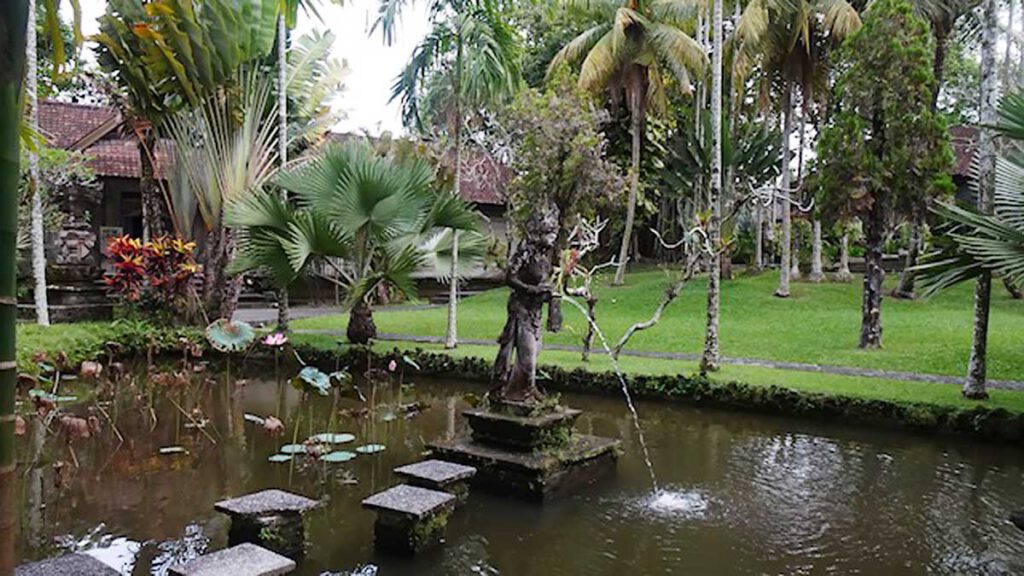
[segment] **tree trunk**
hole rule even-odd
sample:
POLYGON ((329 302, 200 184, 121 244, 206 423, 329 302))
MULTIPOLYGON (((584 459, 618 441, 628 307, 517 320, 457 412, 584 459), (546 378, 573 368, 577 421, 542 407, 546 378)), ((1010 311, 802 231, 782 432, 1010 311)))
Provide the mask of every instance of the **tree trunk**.
POLYGON ((624 284, 624 277, 632 238, 636 207, 639 190, 641 148, 644 120, 645 80, 640 77, 640 71, 633 69, 630 73, 628 93, 629 104, 631 115, 631 156, 630 187, 627 206, 627 211, 621 247, 619 253, 619 262, 612 285, 618 286, 624 284))
POLYGON ((351 308, 349 315, 349 321, 346 332, 346 336, 350 343, 364 345, 377 337, 377 330, 373 317, 372 307, 361 300, 351 308))
POLYGON ((753 228, 754 248, 753 262, 751 264, 752 272, 759 273, 763 271, 764 261, 764 227, 763 216, 764 208, 759 204, 753 205, 753 220, 752 224, 753 228))
MULTIPOLYGON (((31 199, 31 238, 32 266, 34 282, 34 295, 36 322, 42 326, 50 326, 47 289, 43 202, 40 183, 39 153, 31 148, 28 152, 29 172, 27 186, 31 199)), ((26 42, 26 61, 27 65, 26 86, 29 128, 35 133, 39 132, 36 37, 35 0, 29 0, 26 42)))
POLYGON ((849 265, 849 234, 847 230, 844 230, 840 240, 839 262, 835 278, 837 282, 842 282, 844 283, 852 281, 852 276, 849 265))
POLYGON ((932 96, 932 112, 938 110, 938 101, 944 81, 945 71, 945 65, 948 49, 948 37, 949 31, 944 24, 933 26, 935 41, 933 62, 933 74, 935 79, 935 83, 932 96))
POLYGON ((720 369, 719 331, 720 313, 721 260, 719 252, 721 241, 720 225, 723 181, 722 130, 722 66, 723 0, 714 0, 712 23, 712 81, 711 104, 712 158, 709 205, 710 213, 708 224, 708 239, 712 252, 708 255, 709 267, 707 291, 706 327, 704 349, 700 365, 702 374, 720 369))
MULTIPOLYGON (((990 126, 995 125, 998 93, 995 64, 996 41, 998 30, 998 0, 986 0, 984 4, 983 31, 981 54, 981 87, 979 148, 978 193, 978 209, 984 213, 992 213, 996 160, 995 135, 990 126)), ((967 374, 963 388, 964 397, 972 399, 983 399, 988 397, 986 388, 987 342, 991 292, 991 274, 985 271, 976 283, 972 345, 967 374)))
POLYGON ((144 238, 149 239, 155 238, 165 235, 167 231, 165 224, 166 210, 164 199, 155 178, 154 160, 157 141, 155 128, 146 121, 141 121, 141 125, 137 125, 138 145, 140 160, 140 190, 144 233, 144 238))
POLYGON ((880 348, 882 344, 881 310, 883 291, 884 270, 882 266, 884 237, 884 216, 881 208, 876 201, 865 222, 866 242, 864 287, 863 291, 862 312, 862 323, 859 347, 864 348, 880 348))
MULTIPOLYGON (((287 34, 285 10, 281 10, 278 16, 277 29, 277 60, 278 88, 277 93, 278 103, 278 151, 280 167, 283 170, 287 162, 287 147, 288 143, 287 128, 287 34)), ((288 332, 290 307, 288 290, 287 286, 280 289, 278 297, 278 331, 288 332)), ((287 191, 282 189, 281 193, 283 200, 287 202, 287 191)))
POLYGON ((16 480, 15 442, 14 438, 16 382, 16 316, 17 310, 16 287, 18 187, 20 178, 19 156, 22 83, 24 74, 28 4, 26 0, 8 0, 0 3, 0 35, 0 203, 0 308, 0 574, 14 574, 15 510, 14 487, 16 480))
POLYGON ((790 271, 792 234, 791 229, 790 200, 791 174, 790 165, 792 157, 790 143, 793 127, 793 115, 792 82, 786 80, 783 99, 784 113, 783 130, 783 152, 780 190, 778 196, 779 202, 782 206, 782 229, 780 275, 778 286, 774 296, 786 298, 790 296, 790 271))
POLYGON ((921 210, 915 210, 912 224, 910 241, 899 283, 892 293, 895 298, 910 299, 915 298, 915 288, 916 272, 913 268, 917 266, 923 244, 923 236, 924 216, 921 210))
POLYGON ((582 356, 582 361, 589 362, 593 341, 595 334, 594 326, 596 323, 596 304, 598 299, 591 294, 586 298, 588 320, 587 327, 587 331, 583 339, 582 356))
POLYGON ((813 234, 812 243, 811 270, 808 278, 810 282, 819 283, 824 281, 822 246, 822 224, 820 218, 814 218, 812 224, 812 230, 813 234))
MULTIPOLYGON (((461 197, 462 161, 461 149, 462 115, 461 80, 463 56, 463 46, 460 38, 457 45, 456 64, 456 70, 454 84, 455 106, 454 129, 454 174, 453 191, 456 197, 461 197)), ((452 230, 452 259, 450 271, 449 298, 447 309, 447 324, 445 342, 445 349, 453 349, 457 347, 457 319, 458 289, 459 281, 457 271, 458 247, 459 236, 457 230, 452 230)))

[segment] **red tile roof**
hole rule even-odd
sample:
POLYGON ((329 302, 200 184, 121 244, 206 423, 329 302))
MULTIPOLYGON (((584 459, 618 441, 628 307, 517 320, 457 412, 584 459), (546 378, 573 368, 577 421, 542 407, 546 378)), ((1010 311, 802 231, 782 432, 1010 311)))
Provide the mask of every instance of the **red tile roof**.
MULTIPOLYGON (((90 163, 98 177, 140 178, 140 163, 136 137, 124 132, 119 112, 113 107, 68 103, 46 100, 40 104, 40 129, 51 146, 68 149, 77 149, 91 157, 90 163)), ((170 154, 172 144, 166 140, 160 140, 155 151, 155 172, 157 178, 166 178, 171 159, 170 154)))

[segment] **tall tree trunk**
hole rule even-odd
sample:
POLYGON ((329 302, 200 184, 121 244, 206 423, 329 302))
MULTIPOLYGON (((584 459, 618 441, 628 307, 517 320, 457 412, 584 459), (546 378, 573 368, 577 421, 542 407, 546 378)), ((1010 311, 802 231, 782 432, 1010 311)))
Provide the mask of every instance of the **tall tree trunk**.
MULTIPOLYGON (((455 102, 454 135, 454 178, 453 189, 455 196, 461 197, 462 163, 462 107, 461 80, 463 56, 463 46, 460 38, 458 42, 456 58, 456 71, 454 84, 455 102)), ((458 231, 452 229, 452 258, 450 270, 449 295, 447 310, 447 325, 445 341, 445 349, 453 349, 457 347, 457 313, 459 281, 457 271, 458 248, 459 236, 458 231)))
POLYGON ((759 203, 755 203, 752 209, 753 213, 752 224, 753 229, 754 249, 753 261, 751 265, 753 273, 759 273, 763 271, 764 259, 764 227, 763 216, 764 208, 759 203))
POLYGON ((624 278, 633 231, 636 207, 639 190, 641 148, 644 121, 644 102, 645 98, 644 81, 640 76, 640 72, 635 69, 629 72, 630 76, 628 81, 630 84, 628 97, 631 116, 631 154, 630 187, 627 206, 627 211, 621 247, 619 253, 619 262, 612 285, 618 286, 624 284, 624 278))
POLYGON ((166 212, 166 207, 163 195, 156 181, 155 176, 154 162, 157 140, 155 127, 140 118, 136 125, 136 133, 139 139, 137 144, 140 158, 140 191, 143 221, 143 234, 146 239, 156 238, 164 235, 167 231, 165 224, 166 212))
POLYGON ((28 15, 28 0, 5 0, 0 5, 0 53, 0 203, 0 308, 0 574, 14 574, 15 509, 14 486, 16 479, 15 443, 14 439, 16 382, 16 315, 17 309, 16 286, 18 189, 20 180, 19 159, 22 82, 25 70, 25 45, 28 15))
MULTIPOLYGON (((278 151, 280 166, 283 171, 287 161, 287 147, 288 143, 287 128, 287 31, 285 10, 281 10, 278 16, 277 29, 277 59, 278 89, 277 93, 278 103, 278 151)), ((278 302, 278 330, 285 332, 289 330, 289 320, 290 308, 288 287, 284 287, 279 291, 278 302)), ((287 191, 282 189, 281 193, 283 200, 287 203, 287 191)))
POLYGON ((923 210, 916 209, 913 215, 910 240, 906 257, 898 286, 893 290, 892 295, 898 298, 911 299, 915 298, 915 287, 916 273, 914 269, 917 265, 923 245, 923 237, 924 217, 923 210))
POLYGON ((723 85, 722 68, 723 0, 714 0, 712 24, 712 78, 711 101, 712 158, 710 192, 710 215, 708 223, 708 241, 712 250, 708 258, 709 271, 708 276, 705 344, 700 366, 702 373, 719 370, 720 364, 719 336, 720 310, 721 260, 718 253, 721 242, 720 224, 723 183, 722 128, 722 99, 723 85))
POLYGON ((366 344, 377 337, 377 332, 370 305, 360 300, 351 309, 349 315, 349 322, 347 328, 346 335, 349 341, 354 344, 366 344))
POLYGON ((884 216, 879 203, 875 203, 864 222, 865 228, 866 243, 864 284, 862 306, 862 323, 859 347, 864 348, 881 348, 882 342, 881 309, 883 294, 884 268, 883 270, 884 216))
POLYGON ((793 110, 792 81, 786 80, 783 98, 784 114, 782 139, 783 139, 781 182, 778 196, 778 200, 782 207, 782 227, 780 277, 778 286, 775 292, 775 296, 785 298, 790 296, 790 273, 792 234, 791 226, 790 201, 791 174, 790 165, 792 157, 790 142, 793 129, 793 110))
MULTIPOLYGON (((995 125, 998 94, 995 60, 996 40, 998 29, 998 0, 985 0, 984 7, 981 70, 980 132, 979 136, 978 207, 981 212, 990 213, 992 209, 996 160, 995 135, 990 126, 995 125)), ((986 380, 987 341, 991 293, 991 274, 985 271, 978 280, 975 291, 974 318, 972 345, 967 374, 963 388, 964 397, 974 399, 987 399, 986 380)))
POLYGON ((849 231, 844 229, 840 240, 839 261, 837 271, 835 278, 837 282, 850 282, 852 279, 849 263, 849 231))
POLYGON ((822 243, 822 224, 820 218, 815 217, 812 222, 812 243, 811 270, 808 278, 811 282, 818 283, 822 282, 825 278, 823 268, 822 243))
MULTIPOLYGON (((806 140, 806 116, 807 110, 806 95, 802 89, 801 95, 800 118, 798 137, 798 148, 796 188, 802 192, 803 188, 804 168, 804 152, 806 140)), ((801 278, 800 261, 800 254, 802 238, 798 235, 793 236, 792 257, 792 266, 790 276, 791 280, 801 278)), ((803 199, 798 196, 796 202, 802 205, 803 199)))
MULTIPOLYGON (((28 153, 29 174, 28 181, 28 191, 31 196, 31 236, 32 266, 34 282, 34 295, 36 322, 42 326, 49 326, 50 322, 48 306, 43 206, 42 191, 40 185, 40 172, 38 151, 30 149, 28 153)), ((30 129, 37 133, 39 129, 36 38, 35 0, 29 0, 28 19, 26 38, 26 89, 28 104, 28 120, 30 129)))

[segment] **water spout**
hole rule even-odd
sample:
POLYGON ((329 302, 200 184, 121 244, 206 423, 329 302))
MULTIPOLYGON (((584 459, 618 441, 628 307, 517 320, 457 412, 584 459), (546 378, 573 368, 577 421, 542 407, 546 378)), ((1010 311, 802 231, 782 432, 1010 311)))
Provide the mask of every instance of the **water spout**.
POLYGON ((639 416, 628 388, 626 380, 617 360, 611 349, 603 332, 597 324, 589 315, 586 309, 579 302, 564 294, 561 298, 570 303, 579 310, 598 336, 604 350, 611 362, 613 369, 617 376, 637 433, 643 456, 651 481, 653 490, 655 494, 659 493, 658 484, 643 430, 640 424, 639 416))

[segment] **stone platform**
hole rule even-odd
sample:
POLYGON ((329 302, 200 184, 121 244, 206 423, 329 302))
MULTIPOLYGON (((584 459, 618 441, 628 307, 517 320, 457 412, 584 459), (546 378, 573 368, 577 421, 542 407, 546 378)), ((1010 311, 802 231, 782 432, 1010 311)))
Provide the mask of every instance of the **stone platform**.
POLYGON ((308 511, 321 506, 321 502, 282 490, 270 489, 218 502, 214 506, 217 511, 228 515, 231 519, 229 534, 229 545, 253 543, 288 557, 298 557, 304 555, 305 541, 303 515, 308 511))
POLYGON ((119 572, 87 554, 75 553, 15 567, 14 576, 118 576, 119 572))
POLYGON ((253 544, 245 543, 209 554, 169 568, 169 576, 278 576, 290 573, 296 568, 296 563, 290 559, 253 544))
POLYGON ((459 503, 463 503, 467 500, 469 491, 468 482, 475 474, 477 470, 473 467, 435 459, 431 459, 395 468, 394 473, 403 478, 409 485, 450 493, 458 499, 459 503))
POLYGON ((444 538, 448 520, 455 507, 457 499, 454 495, 445 492, 407 485, 399 485, 369 497, 362 501, 362 506, 377 513, 375 525, 375 546, 380 550, 405 554, 413 554, 440 544, 444 538))
POLYGON ((429 445, 435 457, 477 468, 477 472, 471 481, 475 485, 501 495, 507 495, 541 502, 594 482, 613 471, 617 463, 619 440, 573 433, 562 445, 533 451, 523 451, 481 442, 473 438, 459 438, 448 441, 438 441, 429 445))

